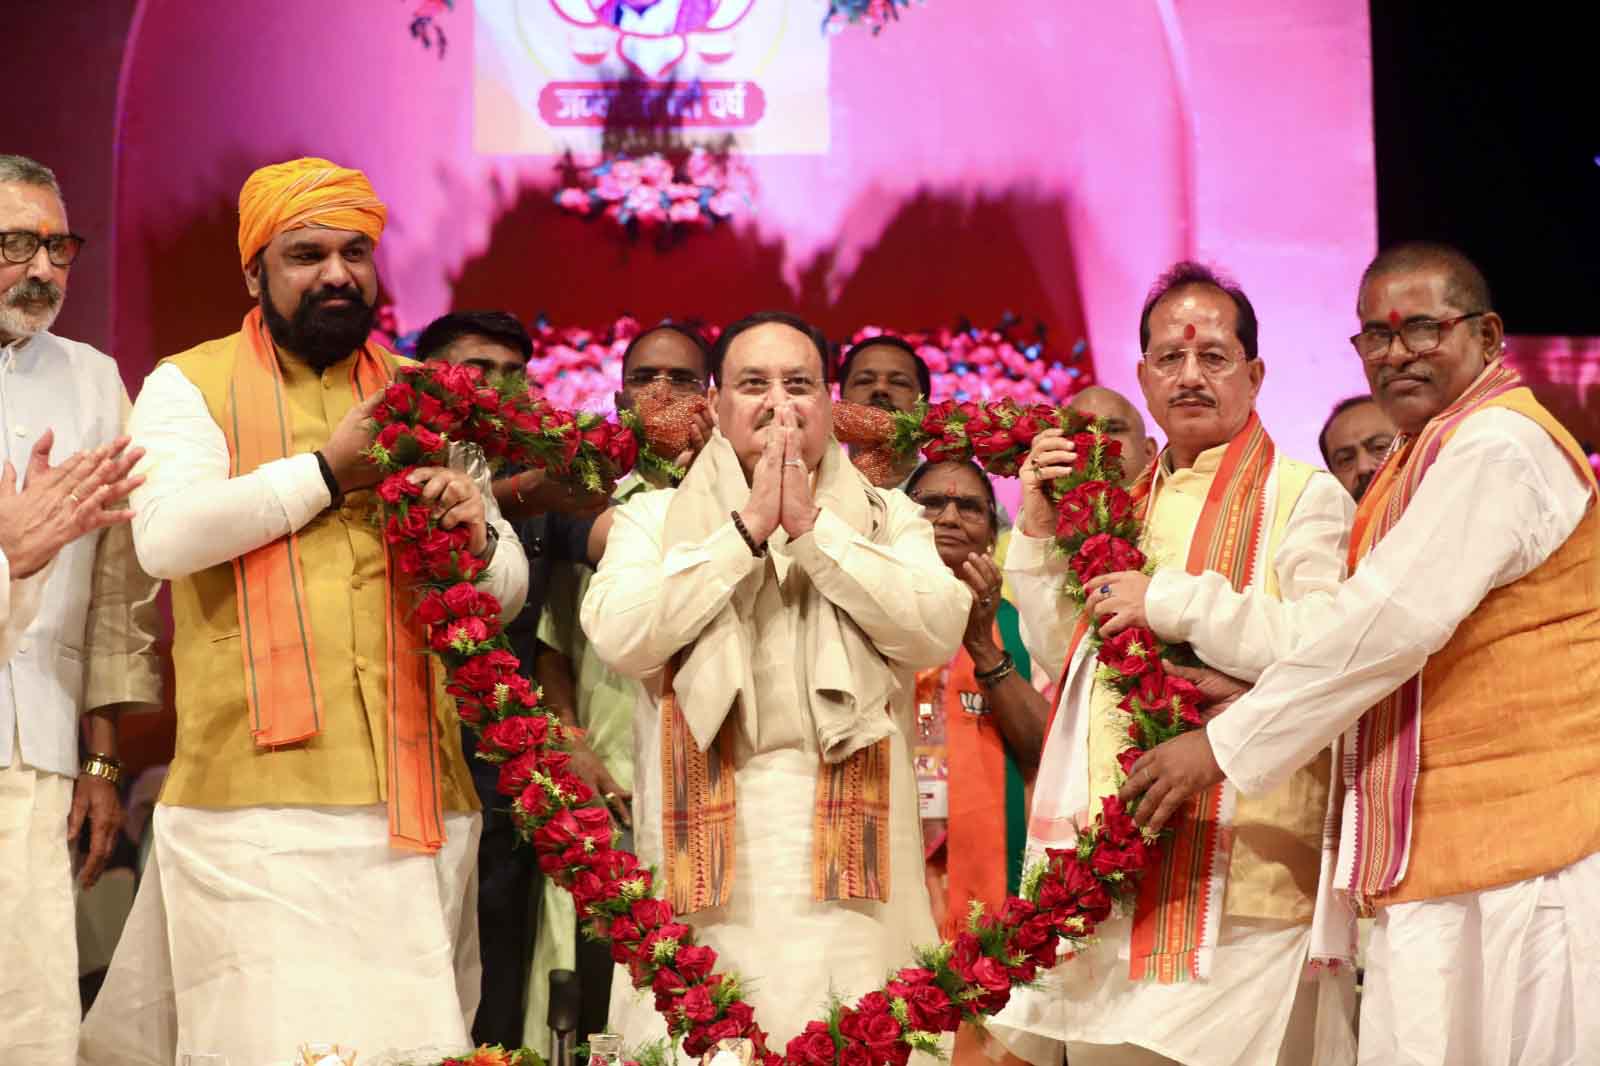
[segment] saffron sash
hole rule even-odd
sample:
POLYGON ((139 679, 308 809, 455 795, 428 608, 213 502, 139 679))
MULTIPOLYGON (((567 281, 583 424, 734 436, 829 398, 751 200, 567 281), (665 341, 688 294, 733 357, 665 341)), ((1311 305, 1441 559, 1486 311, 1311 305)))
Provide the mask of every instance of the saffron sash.
MULTIPOLYGON (((947 878, 945 920, 941 935, 950 939, 966 928, 971 901, 980 901, 989 914, 998 914, 1007 895, 1017 891, 1022 867, 1024 835, 1023 778, 992 713, 975 713, 966 706, 969 700, 986 706, 989 698, 977 681, 971 654, 963 647, 946 667, 927 670, 918 676, 918 699, 938 697, 944 725, 944 743, 948 776, 948 805, 942 847, 947 878)), ((1001 599, 993 631, 996 643, 1014 654, 1018 676, 1031 681, 1031 667, 1020 644, 1016 609, 1001 599)))
MULTIPOLYGON (((298 535, 293 532, 233 560, 251 729, 258 747, 270 749, 304 741, 320 732, 325 708, 320 689, 298 535)), ((388 707, 387 799, 392 847, 432 853, 444 842, 437 728, 431 702, 432 687, 422 628, 410 620, 391 557, 386 550, 387 701, 388 707)), ((230 452, 230 476, 237 477, 291 454, 292 436, 286 409, 281 367, 258 307, 245 317, 236 351, 222 429, 230 452)), ((368 343, 351 366, 351 388, 358 399, 384 387, 392 375, 380 350, 368 343)))
MULTIPOLYGON (((701 751, 678 704, 673 685, 676 661, 664 670, 660 708, 663 782, 662 849, 669 900, 679 915, 727 904, 731 896, 734 869, 736 798, 733 756, 735 718, 730 714, 707 750, 701 751)), ((887 901, 889 889, 889 825, 890 741, 886 738, 861 749, 839 763, 820 762, 813 806, 813 900, 864 899, 887 901)))
MULTIPOLYGON (((1405 876, 1410 856, 1412 804, 1420 771, 1421 676, 1420 672, 1369 710, 1343 735, 1340 766, 1344 789, 1344 824, 1353 828, 1342 834, 1335 883, 1348 894, 1354 908, 1361 916, 1372 916, 1378 896, 1396 887, 1405 876)), ((1398 436, 1358 507, 1352 531, 1349 561, 1352 574, 1362 560, 1400 520, 1426 474, 1455 430, 1472 414, 1522 385, 1521 375, 1501 362, 1492 362, 1463 395, 1428 422, 1416 436, 1398 436)))
MULTIPOLYGON (((1161 853, 1160 865, 1145 875, 1135 909, 1131 942, 1130 979, 1171 983, 1207 977, 1217 939, 1231 848, 1230 825, 1234 796, 1231 786, 1223 782, 1192 798, 1173 822, 1173 833, 1161 853)), ((1191 538, 1186 570, 1191 575, 1213 570, 1228 578, 1233 588, 1242 592, 1253 580, 1261 547, 1266 541, 1268 486, 1275 464, 1275 447, 1255 414, 1227 446, 1191 538)), ((1140 522, 1147 521, 1155 495, 1149 492, 1139 506, 1140 522)))

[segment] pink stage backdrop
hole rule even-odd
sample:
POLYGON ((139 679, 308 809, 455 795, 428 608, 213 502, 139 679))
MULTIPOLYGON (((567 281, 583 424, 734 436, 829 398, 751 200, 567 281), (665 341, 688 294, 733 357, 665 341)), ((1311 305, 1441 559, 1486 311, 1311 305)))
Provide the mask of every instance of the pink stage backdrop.
POLYGON ((756 157, 760 213, 752 223, 692 236, 672 250, 617 241, 603 225, 561 215, 549 204, 554 158, 481 156, 473 150, 473 8, 464 2, 439 19, 450 40, 443 60, 406 37, 401 3, 292 0, 246 5, 146 0, 139 7, 123 69, 116 175, 115 349, 134 385, 159 357, 235 327, 246 306, 234 245, 234 195, 250 168, 297 154, 320 154, 367 170, 392 210, 380 257, 385 285, 408 329, 454 306, 499 306, 564 323, 602 325, 623 309, 648 320, 668 314, 725 319, 762 306, 788 306, 816 318, 836 337, 866 322, 910 328, 943 324, 961 313, 991 323, 1007 310, 1046 322, 1059 350, 1086 336, 1101 381, 1134 393, 1138 308, 1151 279, 1176 257, 1191 255, 1222 265, 1246 286, 1259 310, 1268 372, 1261 409, 1290 453, 1314 458, 1316 431, 1333 400, 1365 387, 1344 338, 1351 331, 1354 283, 1375 242, 1367 15, 1364 0, 1184 0, 1108 4, 1077 0, 928 0, 876 38, 850 30, 831 43, 827 155, 756 157))

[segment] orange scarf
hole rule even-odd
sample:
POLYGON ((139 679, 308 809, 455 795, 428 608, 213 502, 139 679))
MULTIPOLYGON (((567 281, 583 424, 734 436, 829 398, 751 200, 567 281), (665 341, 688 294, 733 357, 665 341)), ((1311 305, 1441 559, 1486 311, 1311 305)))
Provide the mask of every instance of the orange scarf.
MULTIPOLYGON (((663 783, 662 846, 668 897, 679 915, 727 904, 731 895, 734 868, 736 798, 733 756, 735 720, 730 714, 707 751, 700 750, 677 701, 673 686, 676 661, 665 669, 661 689, 661 751, 663 783)), ((820 901, 847 899, 888 900, 890 740, 884 739, 859 750, 837 764, 819 761, 813 818, 813 900, 820 901)))
MULTIPOLYGON (((298 537, 291 533, 233 560, 252 733, 258 746, 267 749, 302 742, 319 733, 325 708, 319 685, 298 537)), ((386 551, 386 600, 388 705, 387 796, 391 843, 393 847, 429 853, 437 851, 444 840, 437 733, 431 698, 432 687, 422 627, 407 619, 407 597, 397 585, 397 574, 386 551)), ((238 477, 290 454, 291 435, 286 413, 282 373, 259 307, 243 320, 222 427, 231 456, 231 476, 238 477)), ((385 386, 392 374, 382 351, 368 343, 352 365, 351 388, 358 400, 385 386)))
MULTIPOLYGON (((1171 983, 1205 977, 1220 928, 1220 913, 1231 849, 1231 835, 1225 828, 1231 817, 1231 797, 1224 782, 1204 791, 1185 804, 1161 853, 1160 864, 1145 875, 1135 909, 1131 942, 1130 979, 1171 983)), ((1228 445, 1209 491, 1191 541, 1185 570, 1192 575, 1214 570, 1228 578, 1235 591, 1249 586, 1267 538, 1267 484, 1275 465, 1275 447, 1255 413, 1228 445)), ((1139 517, 1147 521, 1156 495, 1151 492, 1139 517)))

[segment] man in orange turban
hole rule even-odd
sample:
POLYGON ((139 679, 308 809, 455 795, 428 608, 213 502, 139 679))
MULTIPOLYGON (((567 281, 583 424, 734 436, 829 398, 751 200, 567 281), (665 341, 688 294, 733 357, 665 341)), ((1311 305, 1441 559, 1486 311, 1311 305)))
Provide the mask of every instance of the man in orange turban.
MULTIPOLYGON (((148 450, 133 539, 145 570, 172 583, 177 749, 154 818, 156 846, 131 919, 83 1035, 82 1063, 172 1063, 180 1049, 250 1063, 284 1060, 303 1040, 333 1040, 371 1054, 388 1048, 465 1047, 479 992, 473 872, 481 823, 454 707, 423 650, 423 636, 377 523, 368 414, 402 360, 369 340, 379 284, 374 254, 387 212, 363 174, 320 159, 302 159, 257 170, 240 192, 239 253, 252 307, 239 332, 163 360, 143 385, 129 431, 148 450)), ((527 563, 518 542, 473 477, 449 468, 425 468, 413 475, 444 527, 468 527, 490 590, 512 617, 526 596, 527 563)))

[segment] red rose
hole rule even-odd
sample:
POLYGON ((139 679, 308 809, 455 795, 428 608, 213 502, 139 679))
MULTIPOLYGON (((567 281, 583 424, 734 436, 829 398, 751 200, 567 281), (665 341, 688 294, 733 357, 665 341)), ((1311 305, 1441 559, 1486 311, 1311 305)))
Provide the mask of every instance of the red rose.
POLYGON ((519 716, 507 717, 484 728, 480 741, 480 748, 510 756, 519 755, 543 743, 546 738, 548 727, 546 720, 538 716, 519 716))
MULTIPOLYGON (((579 827, 570 810, 564 810, 557 813, 534 834, 534 844, 542 852, 559 853, 578 839, 579 827)), ((638 904, 634 904, 636 913, 638 904)))
POLYGON ((1198 712, 1205 702, 1198 688, 1186 680, 1169 675, 1159 670, 1153 670, 1140 677, 1138 683, 1122 701, 1121 706, 1131 713, 1142 712, 1167 725, 1174 725, 1181 721, 1188 721, 1192 724, 1203 724, 1198 712))
POLYGON ((745 1036, 748 1026, 742 1025, 730 1018, 725 1017, 713 1023, 705 1029, 704 1036, 707 1042, 707 1049, 718 1041, 726 1039, 735 1039, 745 1036))
POLYGON ((550 812, 552 801, 541 785, 531 785, 516 799, 516 805, 527 818, 535 820, 540 819, 550 812))
POLYGON ((375 443, 387 451, 393 452, 399 440, 406 432, 406 427, 400 423, 390 423, 382 428, 377 435, 375 443))
POLYGON ((972 969, 972 982, 991 992, 1009 990, 1011 983, 1004 965, 994 958, 983 956, 976 961, 972 969))
POLYGON ((612 824, 609 812, 603 807, 580 807, 572 812, 579 829, 580 834, 593 840, 597 843, 610 843, 612 832, 612 824))
POLYGON ((748 1003, 742 1000, 735 1000, 726 1007, 725 1020, 733 1023, 737 1028, 735 1035, 744 1035, 754 1024, 754 1010, 748 1003))
POLYGON ((922 450, 925 458, 929 463, 946 462, 965 462, 972 456, 970 444, 963 438, 952 436, 940 436, 934 438, 925 444, 922 450))
POLYGON ((865 1014, 861 1019, 862 1039, 875 1053, 882 1054, 887 1053, 892 1054, 895 1047, 901 1043, 901 1026, 890 1013, 865 1014))
POLYGON ((1059 928, 1069 932, 1062 924, 1067 918, 1081 918, 1092 925, 1101 922, 1111 912, 1112 900, 1090 866, 1071 852, 1053 852, 1050 870, 1040 885, 1040 906, 1049 909, 1059 928))
POLYGON ((705 985, 696 985, 688 989, 678 1004, 684 1016, 693 1023, 710 1023, 717 1015, 717 1007, 705 985))
POLYGON ((1131 840, 1125 847, 1117 847, 1105 842, 1096 848, 1090 861, 1092 869, 1099 877, 1109 879, 1118 874, 1127 875, 1142 871, 1149 863, 1149 849, 1141 839, 1131 840))
POLYGON ((954 405, 949 401, 930 404, 924 416, 921 428, 925 435, 934 438, 945 436, 945 427, 954 405))
POLYGON ((416 393, 412 385, 403 380, 397 380, 392 382, 387 386, 382 403, 395 412, 397 416, 402 416, 411 411, 416 401, 416 393))
POLYGON ((701 945, 681 945, 674 956, 674 965, 687 980, 700 981, 709 976, 714 966, 717 956, 712 948, 701 945))
POLYGON ((1145 556, 1140 550, 1123 538, 1101 533, 1088 538, 1071 559, 1070 564, 1080 584, 1085 586, 1103 574, 1121 571, 1136 571, 1141 569, 1145 562, 1145 556))
POLYGON ((1025 450, 1031 448, 1033 441, 1040 431, 1042 424, 1047 425, 1052 409, 1047 405, 1035 405, 1020 413, 1012 425, 1010 431, 1012 439, 1018 446, 1025 450))
POLYGON ((633 919, 643 932, 653 930, 672 920, 673 912, 671 905, 665 900, 654 898, 637 900, 632 906, 630 912, 633 919))
POLYGON ((968 983, 973 982, 973 968, 981 954, 981 944, 971 932, 962 932, 955 938, 950 964, 955 973, 968 983))
POLYGON ((872 1058, 864 1044, 855 1040, 847 1040, 839 1053, 839 1066, 875 1066, 872 1058))
POLYGON ((1144 753, 1139 747, 1129 747, 1118 753, 1116 760, 1125 777, 1131 774, 1134 766, 1144 753))
POLYGON ((404 539, 415 542, 420 540, 429 532, 430 524, 430 517, 428 509, 424 507, 409 508, 398 524, 399 533, 404 539))
POLYGON ((495 389, 487 387, 481 387, 474 391, 473 402, 478 411, 491 415, 499 412, 502 406, 502 399, 500 395, 495 389))
POLYGON ((1132 841, 1142 839, 1142 832, 1120 797, 1113 795, 1102 798, 1099 826, 1102 833, 1114 845, 1123 846, 1132 841))
POLYGON ((443 601, 452 616, 459 617, 478 614, 478 591, 471 583, 460 582, 447 589, 443 594, 443 601))
MULTIPOLYGON (((484 660, 484 656, 478 655, 470 658, 455 669, 452 673, 450 682, 447 686, 447 691, 456 696, 473 696, 487 698, 493 695, 495 688, 507 677, 489 666, 484 660)), ((442 627, 435 630, 436 634, 443 631, 442 627)))
POLYGON ((436 625, 444 622, 449 615, 442 595, 436 592, 429 591, 416 605, 413 614, 417 622, 424 625, 436 625))
POLYGON ((396 473, 385 478, 378 486, 377 492, 383 502, 392 506, 404 499, 415 499, 421 495, 421 486, 404 473, 396 473))
POLYGON ((1158 639, 1150 630, 1140 627, 1133 627, 1121 631, 1101 644, 1097 655, 1098 661, 1126 679, 1137 679, 1158 668, 1156 652, 1160 645, 1158 639))
POLYGON ((538 768, 537 752, 524 752, 501 765, 496 789, 500 794, 510 796, 521 794, 531 784, 531 776, 538 768))
POLYGON ((999 921, 1002 925, 1010 927, 1019 926, 1034 916, 1037 909, 1032 903, 1025 899, 1015 896, 1010 896, 1003 903, 998 916, 999 921))
POLYGON ((915 1028, 928 1031, 952 1031, 959 1022, 959 1010, 941 988, 934 984, 921 984, 910 987, 902 997, 906 1003, 910 1018, 915 1028))
POLYGON ((637 439, 633 431, 619 425, 611 435, 603 451, 614 472, 620 476, 633 469, 637 462, 639 447, 637 439))
POLYGON ((834 1040, 825 1023, 814 1021, 807 1024, 807 1029, 788 1043, 786 1058, 803 1063, 807 1066, 833 1066, 837 1049, 834 1040))
MULTIPOLYGON (((651 984, 652 991, 656 994, 658 1005, 664 997, 670 1002, 675 998, 674 993, 682 992, 687 986, 682 977, 669 967, 663 966, 656 971, 651 984)), ((646 948, 649 943, 648 938, 643 944, 646 948)))

